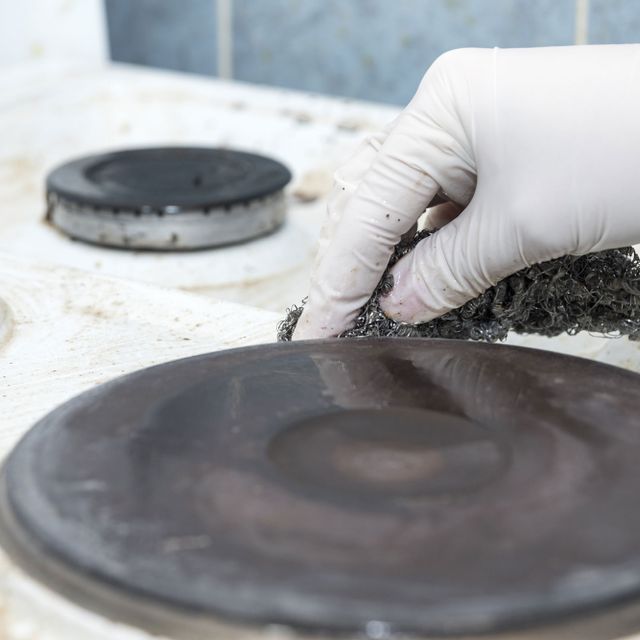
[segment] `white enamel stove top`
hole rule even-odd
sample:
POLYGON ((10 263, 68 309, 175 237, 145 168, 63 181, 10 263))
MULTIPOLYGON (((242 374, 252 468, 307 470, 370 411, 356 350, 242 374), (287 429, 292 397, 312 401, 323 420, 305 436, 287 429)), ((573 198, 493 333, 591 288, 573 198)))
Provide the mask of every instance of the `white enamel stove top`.
MULTIPOLYGON (((55 66, 20 68, 0 78, 0 252, 0 451, 3 457, 36 420, 73 395, 124 373, 183 356, 275 340, 275 325, 282 314, 256 308, 281 309, 304 296, 306 278, 333 168, 360 137, 382 125, 393 113, 392 109, 168 74, 116 68, 88 69, 55 66), (101 249, 70 241, 44 223, 43 178, 49 168, 71 156, 112 148, 163 143, 225 145, 256 151, 284 161, 295 173, 289 192, 289 224, 279 232, 255 242, 214 251, 185 254, 141 254, 101 249), (227 300, 243 300, 254 307, 235 305, 227 300), (210 294, 207 298, 177 289, 210 294)), ((150 636, 87 612, 34 582, 3 558, 0 579, 0 637, 12 640, 142 639, 150 636)), ((588 357, 640 371, 640 348, 626 340, 609 340, 585 335, 552 339, 513 337, 509 343, 545 348, 588 357)), ((265 636, 284 637, 283 630, 266 629, 265 636)))

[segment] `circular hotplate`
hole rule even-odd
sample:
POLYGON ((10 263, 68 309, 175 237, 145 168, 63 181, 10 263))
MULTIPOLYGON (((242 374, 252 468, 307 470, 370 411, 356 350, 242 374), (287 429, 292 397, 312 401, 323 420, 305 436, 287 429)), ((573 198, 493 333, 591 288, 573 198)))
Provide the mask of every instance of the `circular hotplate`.
POLYGON ((88 607, 157 632, 188 636, 189 623, 277 624, 322 634, 365 633, 377 637, 398 633, 435 637, 506 632, 534 626, 535 638, 617 638, 640 596, 640 377, 602 364, 545 352, 495 345, 409 340, 324 341, 261 346, 189 358, 138 372, 79 396, 47 416, 21 441, 5 465, 1 527, 3 544, 27 571, 88 607))
POLYGON ((102 245, 141 249, 189 249, 215 246, 254 238, 277 228, 284 219, 285 209, 283 189, 292 177, 285 166, 275 160, 254 154, 224 149, 189 147, 164 147, 127 150, 85 157, 68 162, 52 171, 46 181, 49 221, 70 237, 102 245))

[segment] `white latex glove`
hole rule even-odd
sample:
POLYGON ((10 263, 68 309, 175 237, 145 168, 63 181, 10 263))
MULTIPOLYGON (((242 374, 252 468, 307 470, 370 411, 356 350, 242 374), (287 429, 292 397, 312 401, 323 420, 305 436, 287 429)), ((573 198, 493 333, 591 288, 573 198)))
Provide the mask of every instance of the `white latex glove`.
POLYGON ((394 319, 412 323, 427 321, 465 303, 501 279, 526 266, 567 254, 581 254, 640 242, 640 44, 500 50, 469 49, 452 51, 439 58, 429 69, 411 103, 385 131, 367 141, 338 173, 307 305, 294 335, 296 339, 334 336, 350 326, 376 286, 400 237, 411 229, 437 192, 454 202, 430 211, 433 224, 444 226, 393 267, 394 289, 382 302, 384 312, 394 319))

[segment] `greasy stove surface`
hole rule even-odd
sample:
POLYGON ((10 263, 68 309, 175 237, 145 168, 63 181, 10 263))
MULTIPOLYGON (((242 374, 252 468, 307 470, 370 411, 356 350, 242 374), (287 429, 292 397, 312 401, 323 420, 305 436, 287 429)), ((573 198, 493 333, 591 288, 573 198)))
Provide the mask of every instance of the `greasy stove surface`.
POLYGON ((91 608, 155 629, 180 634, 180 620, 216 618, 247 623, 276 623, 324 633, 365 631, 377 636, 396 631, 435 636, 506 631, 534 625, 540 637, 591 637, 587 631, 559 636, 553 625, 586 616, 606 621, 594 637, 615 637, 624 617, 608 615, 640 594, 640 510, 636 509, 640 474, 640 377, 620 369, 541 351, 451 341, 361 340, 270 345, 194 357, 138 372, 76 398, 42 420, 16 448, 5 467, 2 536, 5 545, 28 571, 91 608))

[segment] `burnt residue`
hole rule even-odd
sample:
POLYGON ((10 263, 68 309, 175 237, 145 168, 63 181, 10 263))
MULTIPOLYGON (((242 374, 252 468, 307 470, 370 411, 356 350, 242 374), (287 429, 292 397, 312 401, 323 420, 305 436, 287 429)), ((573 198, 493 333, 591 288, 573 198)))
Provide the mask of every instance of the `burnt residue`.
MULTIPOLYGON (((360 312, 353 327, 342 333, 339 337, 359 337, 372 336, 446 338, 493 342, 504 340, 510 332, 554 336, 564 333, 573 335, 583 331, 616 336, 625 335, 634 340, 640 339, 640 259, 632 247, 608 250, 580 256, 569 255, 528 267, 504 279, 464 305, 432 321, 418 324, 399 323, 387 317, 380 308, 380 297, 388 294, 394 283, 389 269, 431 232, 422 231, 409 240, 398 245, 381 281, 370 299, 360 312)), ((301 306, 293 306, 278 327, 278 340, 289 341, 304 307, 304 300, 301 306)))

